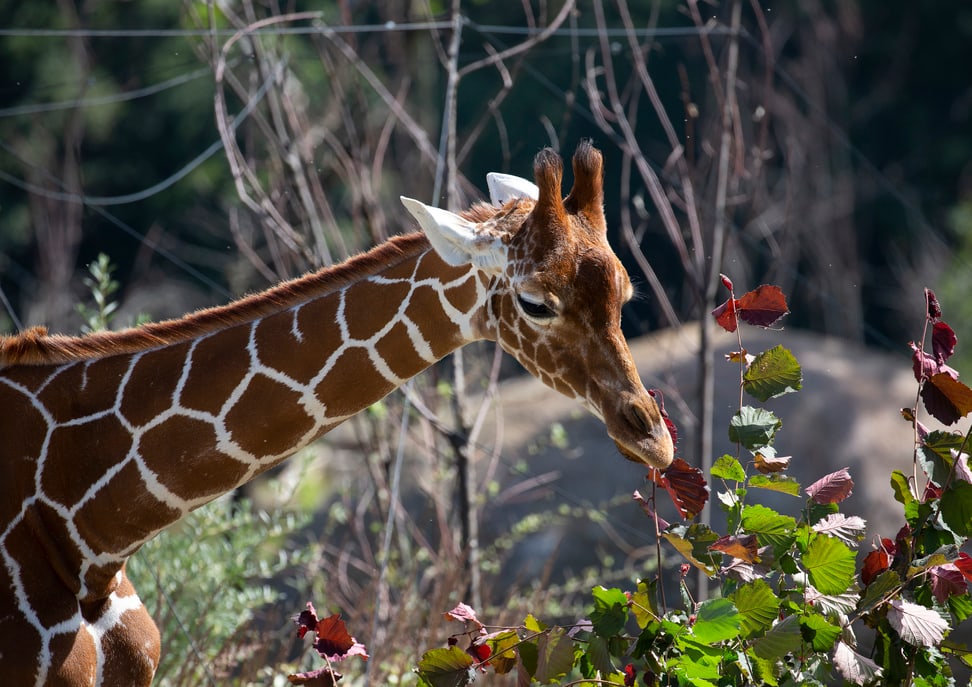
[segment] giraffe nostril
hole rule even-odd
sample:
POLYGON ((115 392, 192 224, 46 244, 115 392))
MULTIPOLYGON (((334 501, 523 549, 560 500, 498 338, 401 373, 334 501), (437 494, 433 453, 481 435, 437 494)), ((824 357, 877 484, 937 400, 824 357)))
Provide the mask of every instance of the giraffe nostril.
POLYGON ((636 401, 625 404, 624 413, 629 423, 639 432, 644 435, 649 437, 652 435, 653 423, 646 408, 641 404, 636 401))

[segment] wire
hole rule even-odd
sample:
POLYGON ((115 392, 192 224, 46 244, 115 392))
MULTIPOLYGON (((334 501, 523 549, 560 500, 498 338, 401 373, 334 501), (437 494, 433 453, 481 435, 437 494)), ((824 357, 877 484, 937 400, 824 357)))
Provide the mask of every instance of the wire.
POLYGON ((212 73, 210 67, 204 67, 182 74, 162 82, 141 88, 109 95, 50 103, 42 103, 4 108, 0 108, 0 118, 35 114, 61 110, 83 108, 133 100, 155 94, 184 84, 212 73))
MULTIPOLYGON (((239 33, 239 29, 90 29, 0 28, 0 37, 59 38, 161 38, 184 37, 230 37, 239 33)), ((390 21, 383 24, 351 25, 319 25, 303 27, 274 26, 245 32, 249 35, 312 35, 326 32, 351 34, 360 33, 377 33, 446 30, 452 27, 452 22, 409 22, 401 23, 390 21)))
MULTIPOLYGON (((0 28, 0 37, 113 39, 124 38, 230 37, 239 33, 237 29, 62 29, 37 28, 0 28)), ((324 33, 337 33, 348 34, 409 32, 453 29, 456 25, 451 21, 403 22, 388 21, 382 24, 349 25, 275 26, 246 31, 248 35, 282 36, 293 35, 314 35, 324 33)), ((635 29, 635 34, 640 37, 657 39, 690 37, 700 35, 728 35, 733 32, 729 27, 719 26, 700 29, 693 26, 679 27, 660 27, 635 29)), ((461 23, 480 32, 502 35, 530 36, 542 33, 543 27, 534 27, 480 24, 463 16, 461 23)), ((566 37, 594 37, 605 34, 612 39, 629 36, 630 30, 623 28, 601 30, 574 26, 562 27, 550 32, 551 36, 566 37)))
MULTIPOLYGON (((170 176, 147 188, 140 191, 118 196, 92 196, 48 189, 22 180, 0 170, 0 179, 32 194, 56 200, 82 204, 91 207, 117 206, 142 201, 165 190, 184 178, 217 152, 223 148, 222 139, 217 139, 203 151, 170 176)), ((231 120, 230 129, 235 132, 251 113, 267 93, 272 82, 280 79, 285 61, 281 61, 274 72, 267 78, 244 108, 231 120)), ((9 152, 13 152, 4 142, 0 141, 0 147, 9 152)), ((67 186, 58 180, 59 186, 67 186)))

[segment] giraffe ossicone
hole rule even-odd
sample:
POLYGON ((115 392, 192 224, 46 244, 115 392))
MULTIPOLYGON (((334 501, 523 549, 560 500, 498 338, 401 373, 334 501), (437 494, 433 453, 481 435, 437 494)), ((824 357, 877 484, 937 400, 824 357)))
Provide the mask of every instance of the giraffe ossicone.
POLYGON ((624 458, 661 469, 673 460, 673 444, 660 410, 642 384, 620 328, 621 307, 632 295, 631 283, 606 239, 601 153, 585 141, 573 155, 574 186, 562 196, 563 161, 552 150, 541 150, 534 162, 534 183, 494 176, 489 183, 493 205, 477 204, 458 214, 402 199, 423 232, 395 238, 363 255, 224 306, 129 330, 76 337, 51 335, 39 327, 0 340, 0 534, 0 674, 5 684, 146 687, 152 680, 162 648, 158 630, 125 574, 125 562, 140 546, 192 510, 253 479, 459 347, 479 339, 495 340, 543 383, 583 403, 602 420, 624 458))

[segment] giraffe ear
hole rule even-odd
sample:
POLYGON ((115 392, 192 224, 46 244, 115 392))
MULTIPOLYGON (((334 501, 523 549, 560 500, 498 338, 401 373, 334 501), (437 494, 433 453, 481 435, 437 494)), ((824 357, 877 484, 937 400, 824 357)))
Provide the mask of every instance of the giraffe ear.
POLYGON ((401 201, 418 222, 437 254, 449 265, 458 266, 471 264, 484 271, 491 273, 499 273, 505 270, 507 262, 507 248, 499 236, 485 230, 479 225, 449 211, 425 205, 419 201, 402 196, 401 201))
POLYGON ((539 197, 539 189, 536 184, 524 178, 502 173, 491 172, 487 174, 487 183, 491 201, 494 206, 500 207, 510 200, 517 198, 528 198, 536 201, 539 197))

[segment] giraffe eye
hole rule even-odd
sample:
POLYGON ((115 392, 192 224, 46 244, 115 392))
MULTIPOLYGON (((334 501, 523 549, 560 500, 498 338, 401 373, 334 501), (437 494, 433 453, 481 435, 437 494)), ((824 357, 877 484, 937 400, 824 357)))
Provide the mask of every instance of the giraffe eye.
POLYGON ((517 294, 517 301, 519 306, 526 315, 533 318, 542 320, 557 317, 557 312, 544 301, 535 301, 533 297, 517 294))

